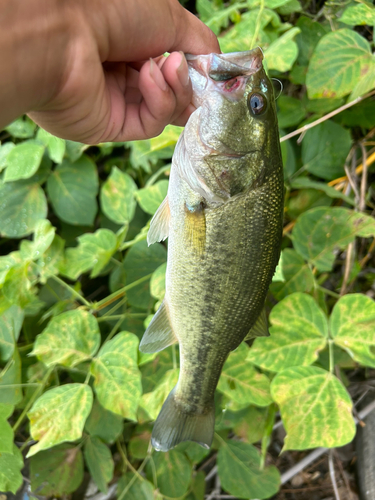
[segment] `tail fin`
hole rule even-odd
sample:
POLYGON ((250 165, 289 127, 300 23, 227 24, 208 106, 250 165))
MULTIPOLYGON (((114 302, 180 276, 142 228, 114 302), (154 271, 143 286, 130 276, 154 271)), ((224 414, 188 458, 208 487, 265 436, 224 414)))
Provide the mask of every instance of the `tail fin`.
POLYGON ((174 397, 176 388, 174 388, 164 403, 155 423, 152 434, 152 445, 158 451, 167 451, 184 441, 194 441, 206 448, 210 447, 213 439, 215 418, 214 405, 206 414, 188 413, 184 412, 181 407, 177 404, 174 397))

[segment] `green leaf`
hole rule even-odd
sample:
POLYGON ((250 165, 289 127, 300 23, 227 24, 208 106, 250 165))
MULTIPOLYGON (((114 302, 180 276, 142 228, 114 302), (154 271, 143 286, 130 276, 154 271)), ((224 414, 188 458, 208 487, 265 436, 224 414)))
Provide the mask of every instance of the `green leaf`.
POLYGON ((188 441, 180 442, 176 448, 176 449, 181 452, 185 453, 192 462, 197 464, 201 462, 203 458, 210 454, 210 450, 201 446, 201 445, 196 442, 188 441))
POLYGON ((271 371, 279 371, 291 366, 308 365, 317 360, 318 354, 327 344, 328 326, 326 317, 311 296, 301 293, 295 293, 288 296, 275 306, 271 312, 270 319, 272 326, 270 330, 271 337, 256 338, 251 348, 247 359, 259 366, 271 371))
POLYGON ((0 208, 0 232, 2 236, 12 238, 20 238, 28 235, 32 233, 40 219, 45 219, 47 215, 47 202, 42 188, 37 184, 31 184, 19 182, 13 183, 0 183, 0 197, 1 201, 0 208))
POLYGON ((351 413, 352 403, 349 395, 340 381, 332 374, 320 368, 314 367, 293 367, 279 373, 273 380, 271 386, 271 392, 275 402, 279 405, 283 422, 287 435, 284 442, 284 451, 290 449, 302 450, 310 448, 323 447, 329 448, 342 446, 352 441, 355 434, 355 423, 351 413))
POLYGON ((345 174, 343 166, 351 146, 351 139, 350 132, 339 125, 331 121, 326 121, 307 131, 302 144, 302 159, 305 169, 315 175, 324 179, 331 180, 345 174))
POLYGON ((288 96, 283 96, 283 95, 278 98, 277 102, 278 112, 278 123, 280 128, 285 128, 295 126, 299 124, 304 118, 306 114, 302 104, 301 100, 288 96))
MULTIPOLYGON (((140 241, 131 247, 126 256, 123 264, 126 272, 127 285, 145 276, 154 272, 160 265, 166 261, 166 251, 164 246, 158 243, 148 246, 146 241, 140 241)), ((127 292, 127 296, 129 304, 141 308, 146 309, 149 307, 151 299, 150 294, 149 281, 146 281, 131 289, 127 292)))
POLYGON ((29 457, 34 455, 40 451, 49 448, 66 441, 74 441, 81 438, 85 422, 91 410, 93 399, 92 389, 86 384, 71 383, 50 389, 37 399, 28 414, 30 422, 30 433, 32 438, 39 441, 37 444, 31 447, 27 455, 29 457))
POLYGON ((160 301, 164 298, 165 292, 165 277, 167 264, 165 263, 156 269, 151 278, 150 283, 150 289, 151 295, 160 301))
POLYGON ((47 148, 50 159, 56 163, 60 164, 64 158, 65 150, 65 140, 54 136, 48 132, 40 128, 37 134, 37 139, 43 143, 47 148))
POLYGON ((40 360, 48 366, 58 363, 67 366, 73 366, 93 356, 96 352, 100 344, 100 334, 98 324, 96 318, 91 314, 81 309, 65 312, 53 318, 41 334, 37 336, 31 355, 37 356, 40 360))
POLYGON ((14 433, 11 426, 8 422, 8 418, 12 415, 15 406, 7 404, 0 404, 0 456, 4 453, 8 453, 13 454, 13 447, 14 433))
POLYGON ((10 365, 6 368, 0 371, 0 404, 15 405, 22 400, 22 390, 20 386, 21 382, 21 361, 19 353, 16 348, 13 353, 12 361, 10 365))
MULTIPOLYGON (((192 470, 192 465, 188 458, 183 453, 176 450, 172 450, 166 453, 162 452, 155 453, 152 458, 155 466, 157 483, 158 488, 161 494, 169 497, 176 498, 183 496, 187 491, 191 480, 192 470)), ((150 473, 150 468, 147 468, 147 474, 148 478, 153 477, 150 473)))
POLYGON ((93 234, 84 234, 78 238, 79 243, 79 247, 69 248, 66 251, 66 257, 64 266, 62 273, 72 280, 76 280, 82 273, 92 269, 90 276, 92 278, 96 277, 109 261, 117 249, 118 245, 116 235, 108 229, 99 229, 93 234))
POLYGON ((329 196, 330 198, 334 198, 341 199, 347 203, 351 205, 356 205, 353 199, 341 192, 326 184, 322 182, 318 182, 314 181, 307 177, 301 177, 293 180, 292 179, 291 186, 294 189, 299 189, 310 188, 318 190, 323 192, 329 196))
POLYGON ((168 189, 168 184, 169 184, 167 180, 161 180, 155 184, 145 188, 141 189, 137 192, 135 196, 139 204, 144 211, 152 215, 154 214, 166 196, 168 189))
POLYGON ((137 187, 133 179, 127 174, 120 171, 117 167, 113 167, 110 175, 102 187, 100 193, 100 201, 101 207, 104 213, 109 219, 118 224, 123 224, 128 223, 133 219, 136 206, 136 202, 134 196, 137 191, 137 187))
POLYGON ((89 148, 90 147, 89 145, 78 142, 67 140, 66 143, 66 154, 69 159, 71 162, 75 162, 82 156, 83 152, 89 148))
POLYGON ((320 271, 331 271, 334 262, 336 249, 343 249, 358 236, 366 237, 375 236, 375 222, 373 218, 362 213, 354 212, 344 208, 332 208, 318 207, 306 212, 299 217, 293 230, 292 236, 294 248, 305 260, 309 260, 320 271))
POLYGON ((30 470, 31 488, 36 494, 51 497, 68 495, 77 489, 83 480, 84 474, 83 460, 82 453, 79 447, 66 444, 64 444, 48 450, 39 452, 36 456, 32 456, 30 460, 30 470))
POLYGON ((282 16, 288 16, 293 13, 303 11, 302 6, 299 0, 290 0, 284 4, 277 9, 277 12, 282 16))
POLYGON ((55 234, 55 229, 48 220, 42 218, 36 225, 34 232, 34 237, 32 242, 25 240, 21 241, 20 250, 21 256, 23 260, 35 260, 39 258, 50 246, 54 238, 55 234))
POLYGON ((354 31, 347 29, 342 29, 327 34, 320 40, 315 50, 310 62, 307 75, 306 82, 309 98, 318 98, 341 97, 350 93, 359 81, 367 72, 372 59, 370 44, 367 40, 354 31))
POLYGON ((113 443, 121 434, 123 429, 123 421, 122 417, 111 412, 102 407, 95 398, 91 412, 85 424, 85 430, 92 436, 98 437, 105 442, 109 444, 113 443))
POLYGON ((5 129, 9 134, 15 138, 24 139, 29 138, 33 136, 36 128, 36 124, 32 120, 26 116, 17 119, 10 124, 5 129))
POLYGON ((339 21, 348 25, 354 26, 361 25, 366 25, 371 26, 375 25, 375 9, 373 5, 369 5, 364 3, 358 3, 360 4, 350 6, 346 8, 343 14, 340 18, 339 21))
POLYGON ((282 282, 273 282, 270 288, 271 291, 277 300, 281 300, 285 297, 295 292, 307 292, 311 291, 314 285, 314 276, 309 266, 308 266, 300 255, 292 249, 288 249, 282 250, 282 270, 284 281, 282 282))
POLYGON ((141 367, 142 377, 143 392, 145 393, 152 392, 161 380, 165 373, 170 370, 174 367, 173 360, 173 351, 174 347, 170 347, 157 353, 156 357, 151 358, 151 360, 145 362, 145 364, 141 367))
POLYGON ((10 152, 7 157, 7 166, 4 178, 4 182, 8 182, 30 178, 38 169, 41 163, 45 148, 39 141, 33 140, 29 140, 16 145, 10 152))
POLYGON ((106 493, 108 489, 107 486, 108 482, 112 479, 114 470, 114 464, 110 450, 98 437, 90 437, 85 441, 84 454, 85 460, 92 478, 101 492, 106 493))
POLYGON ((152 392, 147 393, 143 394, 142 399, 140 404, 148 413, 152 420, 156 419, 160 411, 162 406, 170 392, 177 383, 178 379, 179 369, 171 369, 166 372, 161 379, 152 392))
POLYGON ((325 34, 327 30, 324 26, 317 22, 305 16, 301 16, 297 21, 296 26, 300 28, 300 33, 296 37, 296 42, 298 46, 299 51, 297 60, 299 64, 306 66, 309 64, 315 48, 319 41, 325 34))
POLYGON ((7 158, 12 149, 16 146, 13 142, 7 142, 0 145, 0 173, 7 165, 7 158))
POLYGON ((13 305, 5 312, 0 316, 0 360, 7 361, 13 354, 15 347, 17 341, 20 333, 24 318, 24 314, 23 310, 15 305, 13 305))
POLYGON ((98 178, 95 164, 87 156, 83 156, 74 163, 68 160, 64 160, 52 173, 49 177, 47 183, 47 191, 55 213, 62 220, 73 225, 93 225, 97 210, 96 196, 98 191, 98 178))
POLYGON ((217 461, 218 467, 218 472, 223 489, 235 496, 239 498, 254 498, 263 499, 268 498, 277 493, 280 483, 280 476, 276 467, 272 466, 260 470, 260 455, 257 449, 253 446, 246 443, 231 441, 227 441, 220 448, 217 461))
POLYGON ((335 344, 346 350, 354 360, 366 366, 375 367, 375 302, 369 297, 362 294, 350 294, 340 298, 341 299, 335 305, 331 315, 329 324, 331 336, 334 340, 335 344))
POLYGON ((127 472, 120 480, 117 487, 117 498, 123 500, 159 500, 159 498, 155 499, 154 490, 153 485, 149 482, 145 480, 140 481, 140 479, 131 472, 127 472), (125 496, 122 496, 122 492, 127 488, 127 492, 125 496), (128 490, 128 486, 131 481, 132 483, 128 490))
POLYGON ((0 492, 11 492, 15 494, 21 486, 23 482, 23 478, 21 472, 24 466, 22 453, 19 450, 16 445, 13 445, 13 454, 4 453, 0 453, 0 492))
POLYGON ((20 254, 20 252, 16 251, 0 257, 0 284, 3 284, 5 281, 10 269, 21 263, 22 261, 20 254))
POLYGON ((242 343, 235 351, 231 352, 227 360, 224 365, 222 373, 217 387, 219 391, 223 393, 231 400, 235 402, 239 406, 245 407, 250 404, 254 404, 258 406, 268 406, 272 401, 270 394, 270 382, 266 375, 258 373, 252 364, 246 359, 249 352, 248 344, 242 343))
POLYGON ((127 332, 120 332, 114 338, 103 345, 98 354, 93 360, 91 367, 91 373, 95 378, 94 387, 101 405, 108 410, 127 418, 136 421, 136 412, 142 391, 141 376, 137 366, 138 346, 139 340, 134 334, 127 332))
POLYGON ((265 57, 268 69, 272 69, 284 72, 290 70, 296 60, 298 53, 298 48, 294 38, 301 30, 297 27, 293 27, 272 43, 265 52, 265 57))

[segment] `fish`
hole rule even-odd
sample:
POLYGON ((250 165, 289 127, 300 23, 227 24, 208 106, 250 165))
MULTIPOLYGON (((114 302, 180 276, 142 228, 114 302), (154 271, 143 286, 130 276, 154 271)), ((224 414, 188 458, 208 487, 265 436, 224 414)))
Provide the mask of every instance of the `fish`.
POLYGON ((280 254, 283 220, 284 191, 283 170, 273 86, 263 67, 263 53, 259 47, 249 51, 236 53, 186 56, 193 88, 193 103, 196 107, 178 140, 172 160, 168 193, 151 221, 147 239, 149 245, 168 238, 168 250, 165 297, 145 332, 139 347, 143 353, 154 353, 178 342, 180 354, 180 371, 177 383, 165 401, 153 427, 152 444, 157 451, 167 451, 184 441, 195 441, 207 449, 211 446, 214 434, 215 416, 214 394, 224 364, 230 352, 236 349, 243 340, 268 335, 265 300, 280 254))

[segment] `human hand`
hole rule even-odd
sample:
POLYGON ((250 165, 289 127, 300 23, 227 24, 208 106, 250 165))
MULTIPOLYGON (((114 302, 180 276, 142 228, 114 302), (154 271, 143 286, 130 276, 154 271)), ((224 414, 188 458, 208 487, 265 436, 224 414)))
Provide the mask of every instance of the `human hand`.
POLYGON ((57 136, 91 144, 108 141, 125 141, 149 138, 160 134, 168 123, 184 125, 194 108, 190 103, 192 93, 186 60, 181 52, 198 53, 220 52, 216 37, 209 29, 175 0, 81 0, 61 2, 48 0, 28 0, 27 5, 37 24, 36 34, 42 39, 22 48, 26 53, 22 59, 40 84, 34 83, 24 91, 31 101, 27 109, 32 119, 42 127, 57 136), (165 51, 171 53, 167 58, 162 56, 165 51))

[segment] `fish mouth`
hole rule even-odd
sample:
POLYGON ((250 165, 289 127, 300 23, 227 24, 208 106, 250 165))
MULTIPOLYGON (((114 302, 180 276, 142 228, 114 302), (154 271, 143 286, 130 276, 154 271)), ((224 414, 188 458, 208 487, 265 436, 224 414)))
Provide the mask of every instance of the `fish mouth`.
POLYGON ((197 56, 186 53, 187 64, 203 75, 207 76, 212 80, 219 82, 225 82, 234 78, 245 76, 249 76, 260 70, 262 66, 263 54, 261 49, 258 47, 248 51, 235 53, 219 54, 214 53, 202 56, 197 56))

